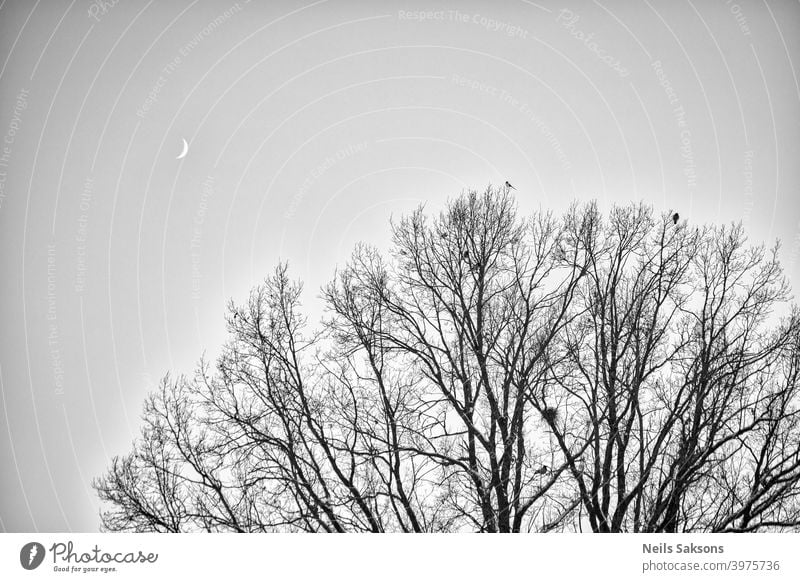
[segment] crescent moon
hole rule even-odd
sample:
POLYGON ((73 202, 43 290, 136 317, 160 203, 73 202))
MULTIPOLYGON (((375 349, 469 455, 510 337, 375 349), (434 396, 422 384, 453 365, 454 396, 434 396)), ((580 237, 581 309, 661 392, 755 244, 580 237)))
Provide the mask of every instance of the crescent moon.
POLYGON ((188 152, 188 145, 187 141, 183 138, 183 148, 182 152, 178 155, 176 159, 183 159, 186 155, 188 152))

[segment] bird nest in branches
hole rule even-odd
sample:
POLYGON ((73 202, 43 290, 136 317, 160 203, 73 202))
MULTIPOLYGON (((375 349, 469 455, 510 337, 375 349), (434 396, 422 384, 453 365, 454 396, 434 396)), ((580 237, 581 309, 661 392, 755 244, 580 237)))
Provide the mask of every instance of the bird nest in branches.
POLYGON ((541 410, 542 417, 549 423, 552 423, 556 421, 558 417, 558 411, 556 408, 546 407, 541 410))

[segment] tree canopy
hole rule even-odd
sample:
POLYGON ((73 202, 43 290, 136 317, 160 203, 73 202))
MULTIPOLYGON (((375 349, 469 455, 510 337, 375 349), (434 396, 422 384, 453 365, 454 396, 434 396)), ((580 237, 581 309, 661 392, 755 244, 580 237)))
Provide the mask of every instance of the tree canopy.
POLYGON ((561 218, 542 211, 522 218, 509 187, 491 188, 453 198, 439 214, 421 208, 391 224, 393 249, 386 256, 362 243, 321 292, 327 314, 311 326, 301 310, 302 287, 282 264, 239 305, 228 305, 228 340, 216 362, 201 361, 193 376, 166 376, 145 403, 141 436, 94 484, 105 505, 102 526, 111 531, 510 532, 532 531, 663 532, 783 531, 800 528, 800 318, 778 260, 778 247, 750 245, 740 224, 692 226, 640 203, 614 207, 604 217, 596 203, 574 204, 561 218))

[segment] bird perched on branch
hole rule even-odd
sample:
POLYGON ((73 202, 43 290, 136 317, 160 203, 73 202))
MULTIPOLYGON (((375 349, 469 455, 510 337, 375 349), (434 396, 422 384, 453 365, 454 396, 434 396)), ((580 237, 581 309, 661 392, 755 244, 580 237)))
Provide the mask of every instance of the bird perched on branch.
POLYGON ((672 216, 672 217, 673 222, 676 226, 678 222, 680 217, 678 213, 676 211, 672 216))
POLYGON ((510 181, 505 181, 505 187, 511 189, 516 190, 516 188, 512 186, 509 182, 510 181))
POLYGON ((548 467, 547 465, 543 465, 534 473, 537 475, 545 475, 548 471, 548 467))

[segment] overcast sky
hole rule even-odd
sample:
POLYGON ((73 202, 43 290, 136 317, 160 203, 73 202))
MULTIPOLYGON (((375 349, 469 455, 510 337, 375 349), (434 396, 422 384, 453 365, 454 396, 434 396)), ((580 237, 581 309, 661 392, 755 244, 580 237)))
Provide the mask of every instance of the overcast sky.
POLYGON ((599 199, 602 206, 644 200, 660 212, 676 208, 690 223, 743 221, 754 241, 783 241, 782 257, 795 288, 800 288, 800 85, 800 2, 710 0, 439 2, 234 2, 210 0, 142 1, 4 0, 0 5, 0 478, 0 531, 95 531, 99 506, 90 484, 116 454, 125 454, 138 431, 143 398, 165 372, 189 373, 203 352, 213 358, 225 338, 224 309, 228 299, 241 300, 281 259, 290 261, 292 275, 306 281, 307 306, 313 314, 318 290, 359 240, 386 247, 389 220, 424 202, 434 209, 464 190, 510 181, 517 189, 520 208, 564 210, 573 200, 599 199))

